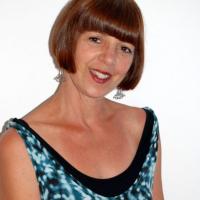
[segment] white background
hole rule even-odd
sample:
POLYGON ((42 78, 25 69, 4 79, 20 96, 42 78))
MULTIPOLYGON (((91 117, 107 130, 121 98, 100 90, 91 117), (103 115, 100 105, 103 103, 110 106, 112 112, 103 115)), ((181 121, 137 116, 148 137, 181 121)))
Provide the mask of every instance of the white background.
MULTIPOLYGON (((122 102, 131 105, 152 107, 155 111, 159 119, 163 154, 163 185, 166 200, 178 200, 199 199, 200 195, 200 171, 200 147, 199 143, 200 137, 199 117, 200 111, 200 94, 199 90, 200 82, 199 76, 200 68, 199 50, 200 46, 200 1, 196 0, 137 0, 143 12, 145 22, 146 44, 146 52, 145 71, 142 80, 135 90, 127 93, 126 96, 122 102)), ((12 0, 0 0, 0 127, 8 119, 12 117, 21 117, 53 93, 57 85, 53 78, 57 72, 48 53, 48 38, 51 26, 61 7, 65 4, 66 0, 20 0, 16 1, 12 0)))

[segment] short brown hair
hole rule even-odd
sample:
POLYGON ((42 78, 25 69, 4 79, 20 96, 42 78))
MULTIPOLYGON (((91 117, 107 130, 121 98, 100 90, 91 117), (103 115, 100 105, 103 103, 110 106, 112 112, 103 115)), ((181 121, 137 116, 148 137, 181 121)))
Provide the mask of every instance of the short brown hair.
POLYGON ((70 0, 61 11, 54 24, 51 31, 49 41, 49 47, 50 53, 58 67, 65 68, 68 72, 75 73, 76 69, 74 62, 74 54, 76 46, 76 42, 80 34, 86 31, 96 31, 105 33, 115 37, 123 41, 128 42, 134 45, 135 49, 133 62, 125 77, 118 86, 118 88, 125 90, 133 89, 138 83, 142 75, 144 62, 144 28, 142 15, 140 10, 134 0, 70 0))

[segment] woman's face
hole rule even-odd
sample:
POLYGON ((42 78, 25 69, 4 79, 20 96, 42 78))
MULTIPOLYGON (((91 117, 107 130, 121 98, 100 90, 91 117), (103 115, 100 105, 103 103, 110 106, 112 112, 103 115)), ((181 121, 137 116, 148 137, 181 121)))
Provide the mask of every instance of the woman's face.
POLYGON ((82 33, 78 39, 75 53, 74 57, 76 69, 76 73, 70 75, 73 83, 78 90, 82 93, 88 96, 93 97, 102 97, 104 96, 118 86, 125 76, 129 69, 132 63, 134 55, 134 47, 132 44, 121 41, 116 38, 106 34, 95 32, 89 31, 82 33))

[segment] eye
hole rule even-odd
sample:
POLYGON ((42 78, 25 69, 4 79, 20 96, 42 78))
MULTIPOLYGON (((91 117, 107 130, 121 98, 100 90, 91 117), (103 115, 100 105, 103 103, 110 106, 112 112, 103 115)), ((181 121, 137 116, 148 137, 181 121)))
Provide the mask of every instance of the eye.
POLYGON ((94 43, 100 44, 101 41, 99 37, 94 36, 90 36, 89 38, 89 42, 90 41, 94 43))
POLYGON ((135 51, 130 48, 126 46, 122 46, 121 49, 124 53, 131 54, 135 53, 133 52, 135 51))

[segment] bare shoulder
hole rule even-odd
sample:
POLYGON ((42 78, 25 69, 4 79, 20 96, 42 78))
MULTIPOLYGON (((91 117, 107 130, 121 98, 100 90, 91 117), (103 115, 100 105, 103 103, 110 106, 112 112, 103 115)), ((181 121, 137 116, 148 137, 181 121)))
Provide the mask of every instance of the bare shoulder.
POLYGON ((34 170, 31 162, 22 139, 18 134, 15 129, 9 129, 0 135, 0 164, 1 162, 0 169, 0 199, 8 199, 12 200, 22 199, 20 200, 27 199, 38 199, 38 195, 39 193, 35 176, 34 170))
POLYGON ((118 103, 114 102, 111 102, 112 106, 114 107, 116 119, 117 122, 122 123, 123 127, 127 130, 126 131, 132 134, 133 133, 136 138, 136 140, 139 140, 141 138, 141 134, 142 135, 146 120, 146 113, 143 108, 134 107, 118 103))
POLYGON ((17 133, 15 129, 10 128, 10 129, 7 130, 0 135, 0 156, 1 160, 5 155, 5 158, 8 158, 8 155, 10 155, 10 153, 14 153, 14 156, 17 153, 22 153, 20 152, 23 148, 23 142, 19 135, 17 133))
POLYGON ((111 103, 115 110, 118 117, 119 116, 121 119, 123 116, 123 121, 129 122, 131 123, 136 122, 136 124, 140 125, 144 124, 144 123, 146 119, 146 113, 143 108, 129 106, 124 104, 113 102, 111 102, 111 103))

